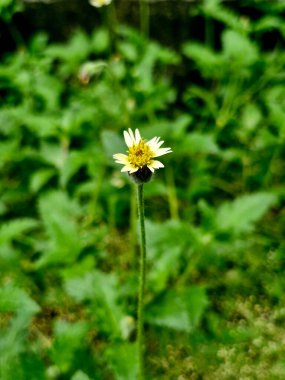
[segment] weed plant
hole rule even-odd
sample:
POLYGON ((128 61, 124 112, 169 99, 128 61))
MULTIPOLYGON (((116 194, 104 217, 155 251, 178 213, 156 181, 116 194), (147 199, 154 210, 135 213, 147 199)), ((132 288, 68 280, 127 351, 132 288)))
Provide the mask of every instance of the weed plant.
POLYGON ((65 43, 50 43, 47 34, 34 35, 26 47, 3 55, 0 64, 0 222, 0 378, 4 380, 99 380, 108 379, 135 380, 137 370, 135 339, 138 256, 135 194, 126 175, 118 171, 112 157, 114 153, 125 151, 120 132, 128 128, 138 128, 147 139, 160 135, 174 151, 164 159, 165 166, 145 188, 146 224, 148 258, 145 300, 146 378, 171 380, 256 379, 272 380, 285 378, 284 345, 284 292, 285 228, 284 199, 285 105, 284 2, 243 1, 241 6, 207 0, 196 6, 188 18, 199 17, 205 21, 205 40, 188 40, 171 50, 128 26, 118 25, 114 38, 104 26, 89 34, 79 30, 65 43), (258 17, 245 16, 247 7, 254 9, 258 17), (269 48, 263 42, 273 38, 269 48))

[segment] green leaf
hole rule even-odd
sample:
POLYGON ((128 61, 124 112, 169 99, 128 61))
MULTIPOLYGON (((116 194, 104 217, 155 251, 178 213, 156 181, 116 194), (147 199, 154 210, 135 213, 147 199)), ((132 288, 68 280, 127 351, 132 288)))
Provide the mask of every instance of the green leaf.
POLYGON ((192 123, 193 119, 190 114, 183 114, 178 117, 171 123, 171 127, 170 134, 171 134, 173 138, 177 139, 184 138, 188 126, 192 123))
MULTIPOLYGON (((52 111, 60 107, 60 96, 63 89, 63 85, 60 80, 49 74, 41 73, 37 78, 34 87, 35 95, 40 96, 44 101, 46 108, 52 111)), ((45 122, 43 117, 40 114, 39 119, 41 123, 38 126, 38 130, 41 130, 40 126, 43 125, 46 131, 48 129, 45 122)), ((46 113, 44 116, 54 122, 53 117, 46 113)), ((35 115, 30 114, 31 117, 35 115)), ((36 132, 36 127, 35 130, 36 132)))
POLYGON ((73 151, 69 153, 64 162, 63 169, 62 167, 60 178, 60 186, 65 187, 72 176, 87 162, 88 158, 84 152, 74 151, 73 151))
POLYGON ((221 4, 223 0, 205 0, 202 9, 205 15, 209 16, 223 23, 231 28, 239 31, 240 32, 249 32, 250 28, 249 20, 245 20, 245 18, 240 17, 232 11, 226 7, 221 4))
POLYGON ((146 311, 146 318, 149 323, 174 329, 180 331, 190 332, 197 327, 208 304, 207 296, 204 288, 200 287, 193 287, 189 288, 186 288, 180 291, 174 290, 170 290, 163 296, 157 299, 150 305, 148 307, 146 311))
POLYGON ((42 169, 33 173, 30 179, 30 189, 33 193, 37 193, 56 173, 54 169, 42 169))
POLYGON ((147 220, 146 228, 148 239, 148 260, 150 264, 150 268, 148 276, 148 285, 154 292, 159 292, 165 289, 170 278, 174 277, 180 265, 180 256, 184 253, 187 246, 187 242, 189 239, 189 228, 181 222, 175 221, 171 221, 163 223, 154 223, 147 220), (177 236, 179 236, 179 240, 177 242, 177 236))
MULTIPOLYGON (((10 134, 18 129, 22 128, 23 124, 28 128, 31 133, 40 138, 52 136, 57 135, 58 119, 54 114, 46 113, 40 114, 32 113, 28 108, 23 105, 19 105, 10 109, 2 110, 0 113, 0 121, 4 123, 1 127, 5 134, 10 134)), ((15 83, 15 86, 18 87, 23 86, 25 89, 27 85, 26 83, 20 84, 15 83)), ((55 98, 55 94, 53 94, 53 99, 55 98)), ((38 97, 38 93, 36 96, 38 97)))
POLYGON ((226 58, 232 62, 233 61, 235 65, 240 65, 242 64, 247 66, 253 64, 258 58, 258 51, 256 45, 252 42, 245 36, 235 31, 231 30, 224 30, 222 37, 223 49, 223 53, 226 58))
POLYGON ((36 220, 28 218, 21 218, 23 219, 18 219, 12 220, 2 225, 0 229, 0 245, 11 241, 12 240, 20 237, 28 231, 37 227, 38 227, 38 223, 36 220))
POLYGON ((13 0, 1 0, 0 3, 0 19, 3 19, 6 23, 10 23, 12 19, 14 14, 22 10, 23 9, 23 5, 21 2, 13 0))
POLYGON ((64 192, 55 191, 42 196, 39 201, 39 211, 48 237, 43 254, 37 262, 35 267, 39 268, 49 264, 55 264, 72 263, 77 257, 81 251, 83 243, 80 237, 77 219, 80 214, 79 207, 75 202, 70 200, 64 192))
MULTIPOLYGON (((15 150, 16 152, 18 148, 18 144, 16 140, 12 141, 6 141, 2 143, 0 143, 0 168, 1 168, 8 162, 10 162, 14 160, 15 156, 15 150)), ((1 127, 2 122, 1 117, 1 110, 0 112, 0 129, 1 127)), ((7 125, 6 124, 4 120, 3 125, 7 125)))
POLYGON ((54 44, 49 46, 46 51, 47 56, 55 59, 59 59, 70 64, 74 67, 73 65, 84 60, 88 55, 90 51, 90 42, 88 38, 84 33, 80 31, 74 34, 67 44, 61 45, 63 44, 54 44))
POLYGON ((270 120, 273 125, 280 130, 280 137, 285 140, 285 90, 283 85, 275 85, 277 86, 272 86, 264 93, 264 97, 268 111, 269 109, 270 120))
POLYGON ((93 380, 83 372, 80 370, 78 371, 72 376, 71 380, 93 380))
POLYGON ((232 232, 236 234, 244 233, 253 230, 255 224, 271 207, 277 203, 277 198, 273 193, 260 192, 254 194, 244 195, 237 198, 233 201, 222 204, 217 211, 216 218, 216 225, 219 230, 232 232))
POLYGON ((135 46, 132 44, 128 42, 124 41, 119 43, 118 48, 120 52, 127 60, 131 62, 135 62, 137 60, 138 56, 138 52, 135 46))
POLYGON ((252 103, 250 103, 246 105, 242 113, 241 125, 245 127, 244 128, 250 131, 254 130, 262 118, 262 114, 259 107, 252 103))
POLYGON ((122 343, 120 344, 114 344, 107 349, 106 355, 113 371, 115 376, 115 380, 133 380, 137 378, 138 370, 138 363, 137 344, 133 343, 122 343))
POLYGON ((23 290, 10 284, 0 287, 0 312, 14 312, 18 314, 24 315, 31 316, 37 313, 40 309, 36 302, 30 298, 30 296, 23 290))
POLYGON ((189 134, 183 139, 181 146, 181 150, 186 153, 193 155, 197 153, 212 154, 218 154, 220 151, 219 147, 216 142, 215 139, 214 135, 210 134, 203 134, 198 132, 194 132, 189 134))
POLYGON ((101 137, 104 149, 109 161, 110 161, 114 162, 113 158, 113 154, 126 152, 127 148, 122 137, 117 133, 110 131, 107 130, 102 132, 101 137))
POLYGON ((219 53, 213 51, 207 47, 201 44, 194 42, 186 42, 183 47, 183 53, 190 59, 195 62, 195 63, 201 71, 206 77, 211 76, 215 76, 219 74, 222 63, 222 59, 219 53))
POLYGON ((68 322, 63 320, 59 320, 55 322, 54 329, 54 343, 51 351, 51 355, 53 360, 58 367, 64 372, 69 370, 73 363, 76 352, 80 350, 85 347, 84 341, 86 341, 86 335, 88 331, 88 323, 85 321, 80 321, 73 323, 68 322))
POLYGON ((60 170, 63 167, 65 159, 65 153, 61 146, 59 144, 49 143, 43 142, 41 145, 41 149, 40 154, 43 159, 48 163, 52 165, 56 168, 60 170))
POLYGON ((150 271, 148 275, 149 283, 149 287, 153 289, 154 291, 159 292, 165 289, 167 285, 169 279, 174 276, 177 272, 179 265, 179 260, 182 251, 180 246, 166 249, 164 253, 158 259, 154 261, 150 271))
POLYGON ((106 274, 102 272, 96 271, 92 271, 87 273, 82 277, 75 278, 67 280, 65 284, 65 287, 69 295, 73 297, 77 302, 81 302, 87 300, 91 300, 95 298, 102 298, 106 300, 108 304, 112 305, 117 297, 116 284, 118 283, 114 274, 106 274))
POLYGON ((258 32, 270 31, 273 29, 279 29, 282 34, 284 38, 285 34, 285 26, 284 22, 281 18, 269 15, 264 17, 263 17, 256 22, 254 28, 255 31, 258 32))
POLYGON ((66 280, 64 286, 67 293, 78 302, 91 301, 95 310, 95 315, 102 327, 112 334, 117 335, 121 335, 120 322, 124 315, 118 301, 119 294, 117 277, 115 273, 109 274, 94 270, 85 274, 83 277, 78 277, 66 280))
POLYGON ((43 365, 38 357, 33 353, 31 353, 31 340, 28 341, 29 332, 28 328, 31 322, 32 316, 20 311, 15 317, 11 319, 8 329, 1 329, 0 334, 0 372, 1 380, 26 380, 28 378, 32 380, 43 380, 47 378, 44 375, 44 370, 43 365))
POLYGON ((96 29, 91 38, 91 46, 92 50, 97 53, 101 53, 107 50, 110 46, 110 37, 109 32, 105 29, 96 29))

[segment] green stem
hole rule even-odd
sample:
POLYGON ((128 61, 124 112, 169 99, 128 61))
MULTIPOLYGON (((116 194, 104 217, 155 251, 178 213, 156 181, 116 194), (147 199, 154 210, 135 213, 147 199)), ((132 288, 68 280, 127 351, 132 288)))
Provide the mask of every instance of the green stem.
POLYGON ((173 171, 171 167, 168 167, 166 171, 166 177, 168 192, 168 197, 170 212, 171 218, 177 220, 179 219, 178 204, 177 196, 176 191, 174 178, 173 171))
POLYGON ((21 34, 12 21, 11 23, 7 23, 12 37, 14 40, 18 48, 23 48, 25 47, 25 43, 23 38, 21 34))
POLYGON ((214 47, 214 35, 213 24, 212 20, 208 17, 206 17, 205 20, 205 41, 207 46, 211 49, 215 48, 214 47))
MULTIPOLYGON (((131 235, 130 239, 131 247, 131 251, 133 255, 132 257, 136 258, 136 253, 138 252, 137 231, 137 201, 136 186, 132 186, 131 188, 132 192, 131 191, 130 218, 130 223, 131 235)), ((131 269, 135 271, 136 269, 136 261, 134 258, 131 264, 131 269)))
POLYGON ((115 6, 115 5, 113 1, 111 4, 107 6, 105 11, 107 12, 105 14, 106 22, 110 35, 111 39, 111 53, 114 51, 116 39, 117 25, 117 18, 115 6))
POLYGON ((149 35, 149 7, 148 0, 140 0, 140 23, 141 33, 146 37, 150 36, 149 35))
POLYGON ((144 319, 143 317, 144 303, 145 279, 146 275, 146 245, 145 230, 144 207, 143 184, 137 185, 138 212, 139 216, 140 232, 140 259, 139 282, 138 307, 137 314, 138 319, 137 324, 137 335, 139 367, 139 371, 138 380, 144 380, 144 319))

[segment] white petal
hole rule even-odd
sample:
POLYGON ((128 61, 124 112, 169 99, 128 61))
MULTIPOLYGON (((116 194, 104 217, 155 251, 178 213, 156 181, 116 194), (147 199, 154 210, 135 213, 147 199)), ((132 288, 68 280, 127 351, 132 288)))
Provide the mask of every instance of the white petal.
POLYGON ((103 5, 107 5, 111 3, 111 0, 89 0, 90 4, 95 7, 102 7, 103 5))
POLYGON ((156 160, 152 160, 149 166, 148 167, 150 166, 155 169, 163 168, 164 166, 160 161, 156 160))
POLYGON ((137 172, 139 168, 137 167, 138 168, 133 168, 128 172, 131 174, 137 172))
POLYGON ((132 141, 132 145, 134 145, 136 142, 136 140, 133 132, 130 128, 128 129, 129 133, 130 136, 132 141))
POLYGON ((123 154, 117 153, 119 154, 114 154, 113 157, 115 160, 115 162, 124 164, 128 164, 129 163, 128 158, 128 156, 123 154))
POLYGON ((157 137, 153 139, 148 142, 147 143, 154 152, 160 148, 160 147, 164 142, 163 140, 159 141, 160 138, 157 138, 157 137))
POLYGON ((154 143, 157 137, 155 137, 153 138, 146 143, 150 144, 154 143))
POLYGON ((162 139, 161 141, 157 142, 157 147, 159 148, 164 142, 162 139))
POLYGON ((153 172, 154 172, 154 168, 150 165, 152 164, 146 166, 152 171, 153 172))
POLYGON ((129 165, 124 166, 121 170, 121 172, 131 172, 133 169, 133 167, 129 165))
POLYGON ((153 142, 147 142, 147 144, 153 152, 156 150, 157 150, 157 145, 153 142))
POLYGON ((136 129, 135 132, 135 143, 138 144, 141 139, 141 137, 140 133, 138 129, 136 129))
POLYGON ((148 142, 148 144, 153 152, 156 152, 164 142, 165 141, 161 141, 157 143, 153 143, 149 144, 148 142))
POLYGON ((158 157, 172 152, 171 148, 167 147, 169 148, 161 148, 157 149, 154 153, 155 153, 155 156, 153 157, 158 157))
POLYGON ((130 135, 127 131, 124 131, 124 138, 127 146, 130 147, 133 145, 131 136, 130 135))

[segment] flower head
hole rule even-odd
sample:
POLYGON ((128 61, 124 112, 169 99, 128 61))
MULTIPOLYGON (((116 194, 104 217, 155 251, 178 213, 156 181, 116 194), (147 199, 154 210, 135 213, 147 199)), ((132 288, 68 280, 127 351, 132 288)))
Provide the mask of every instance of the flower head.
POLYGON ((127 172, 131 175, 135 175, 132 177, 138 182, 146 182, 150 180, 151 176, 155 169, 163 168, 165 166, 159 161, 153 159, 155 158, 171 152, 172 152, 171 148, 160 148, 164 141, 160 141, 160 137, 155 137, 148 141, 141 138, 140 133, 138 129, 135 130, 135 134, 130 128, 128 131, 124 131, 124 137, 126 144, 128 147, 128 155, 123 154, 119 153, 114 155, 115 162, 124 165, 121 171, 123 172, 127 172))
POLYGON ((104 5, 108 5, 110 4, 112 0, 89 0, 90 5, 91 5, 98 8, 104 6, 104 5))

